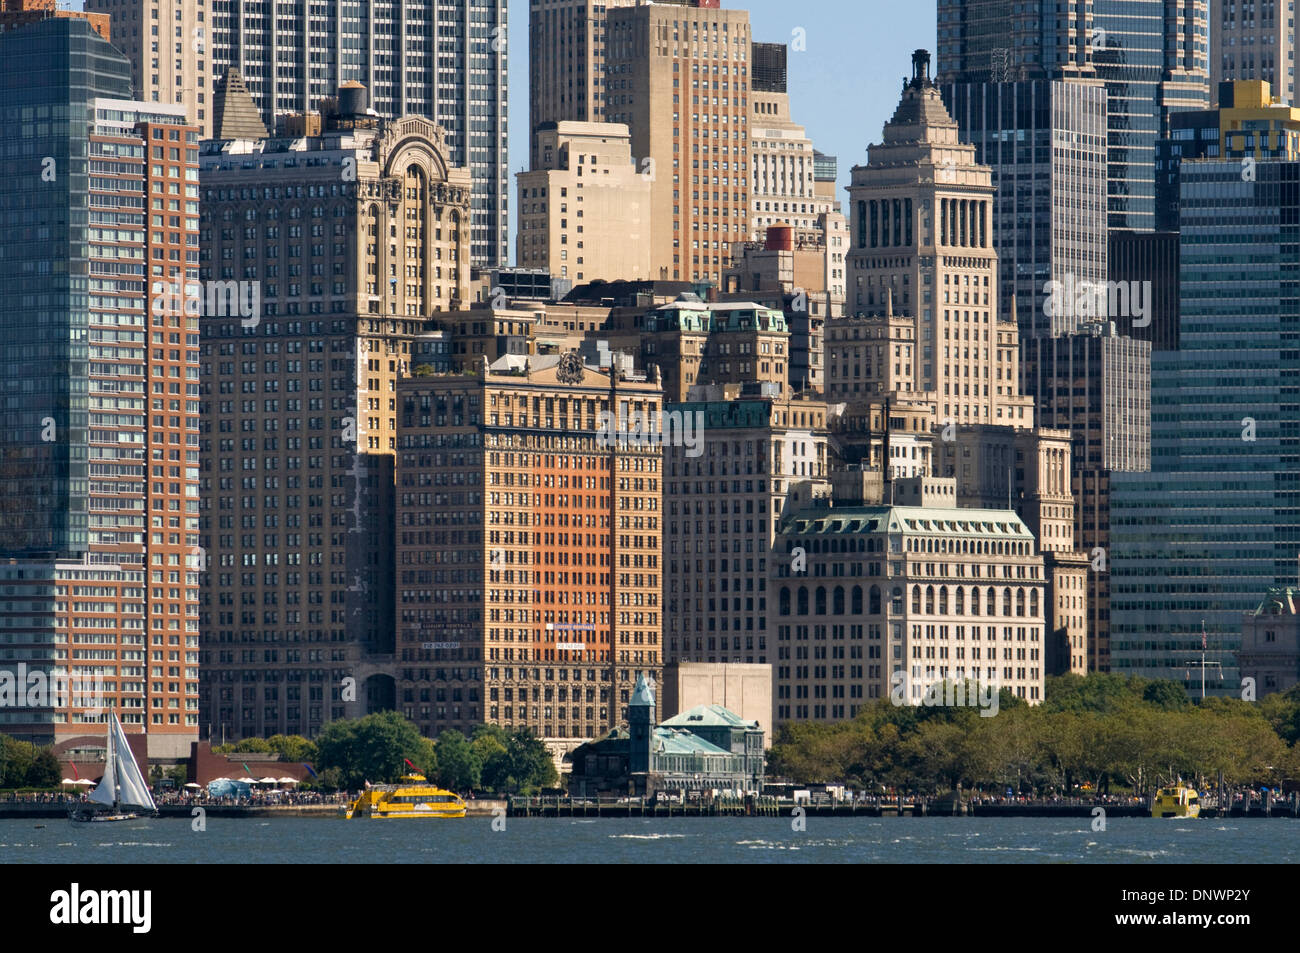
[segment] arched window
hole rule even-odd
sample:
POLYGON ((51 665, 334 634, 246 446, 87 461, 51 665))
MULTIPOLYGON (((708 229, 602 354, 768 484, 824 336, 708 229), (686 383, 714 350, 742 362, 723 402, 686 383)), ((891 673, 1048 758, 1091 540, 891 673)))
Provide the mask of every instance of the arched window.
POLYGON ((933 615, 935 611, 935 591, 933 586, 928 586, 926 590, 925 599, 925 611, 927 615, 933 615))
POLYGON ((881 614, 881 590, 877 585, 872 585, 869 591, 869 602, 868 611, 870 615, 877 615, 881 614))
POLYGON ((815 615, 827 615, 827 595, 825 587, 820 586, 816 589, 815 596, 815 615))
POLYGON ((863 594, 861 586, 853 586, 851 593, 851 613, 855 615, 861 615, 863 612, 863 594))
POLYGON ((971 610, 973 615, 978 616, 981 614, 981 606, 980 591, 978 587, 972 588, 971 599, 971 610))
POLYGON ((809 598, 808 591, 806 587, 801 586, 797 592, 797 615, 806 616, 809 612, 809 598))
POLYGON ((833 591, 832 614, 837 615, 845 615, 845 592, 843 586, 836 586, 833 591))
POLYGON ((948 588, 944 586, 939 589, 939 613, 942 615, 947 615, 949 610, 948 588))
POLYGON ((1013 609, 1012 592, 1010 587, 1005 587, 1003 593, 1003 614, 1010 617, 1013 613, 1013 609))
POLYGON ((779 615, 786 616, 790 615, 791 605, 791 595, 788 587, 782 587, 779 596, 779 615))
POLYGON ((992 616, 997 614, 996 596, 996 592, 993 587, 989 587, 987 591, 986 604, 986 614, 992 616))
POLYGON ((962 617, 965 613, 965 604, 964 587, 959 586, 954 588, 955 614, 962 617))
POLYGON ((1016 616, 1024 616, 1026 611, 1026 605, 1025 592, 1023 588, 1018 588, 1016 595, 1016 616))
POLYGON ((1039 614, 1039 596, 1037 588, 1030 591, 1030 615, 1036 618, 1039 614))
POLYGON ((912 612, 918 614, 921 612, 921 588, 918 586, 914 586, 912 592, 912 612))
POLYGON ((901 614, 903 611, 903 591, 901 587, 894 587, 891 594, 891 612, 895 614, 901 614))

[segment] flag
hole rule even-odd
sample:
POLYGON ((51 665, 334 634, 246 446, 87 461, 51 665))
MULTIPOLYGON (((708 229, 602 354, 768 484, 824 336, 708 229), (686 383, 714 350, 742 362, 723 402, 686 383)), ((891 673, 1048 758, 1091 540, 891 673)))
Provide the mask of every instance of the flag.
POLYGON ((69 762, 69 766, 71 767, 74 777, 74 780, 79 780, 79 775, 75 766, 75 763, 69 762))
POLYGON ((416 767, 409 759, 403 758, 404 762, 413 770, 416 770, 416 767))
POLYGON ((313 769, 311 765, 303 762, 303 765, 313 778, 319 777, 313 769))
POLYGON ((253 772, 249 768, 245 762, 242 766, 243 766, 248 776, 251 777, 253 772))

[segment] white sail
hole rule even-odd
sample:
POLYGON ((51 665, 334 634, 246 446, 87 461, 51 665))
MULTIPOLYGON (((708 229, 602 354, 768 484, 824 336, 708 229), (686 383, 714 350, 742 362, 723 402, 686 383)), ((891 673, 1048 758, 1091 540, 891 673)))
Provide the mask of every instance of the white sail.
POLYGON ((111 807, 115 805, 117 797, 117 769, 115 753, 115 739, 111 727, 107 730, 105 764, 101 781, 88 797, 90 801, 103 805, 111 807))
POLYGON ((115 712, 112 717, 112 731, 115 736, 116 747, 119 752, 117 760, 119 782, 121 789, 120 802, 122 806, 138 807, 154 811, 156 807, 144 778, 128 745, 125 733, 115 712))

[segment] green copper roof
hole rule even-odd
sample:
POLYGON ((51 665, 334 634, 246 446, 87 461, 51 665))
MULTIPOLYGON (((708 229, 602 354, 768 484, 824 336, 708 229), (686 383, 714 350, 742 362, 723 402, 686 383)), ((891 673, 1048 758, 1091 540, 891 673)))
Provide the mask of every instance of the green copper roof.
POLYGON ((659 727, 654 730, 655 752, 665 754, 698 754, 727 755, 731 753, 710 743, 686 730, 659 727))
POLYGON ((757 722, 744 720, 723 706, 715 704, 697 706, 662 722, 662 727, 692 730, 699 727, 758 728, 757 722))
POLYGON ((1298 615, 1297 602, 1300 597, 1300 591, 1293 588, 1270 588, 1265 598, 1253 612, 1254 616, 1275 615, 1298 615))
POLYGON ((851 535, 880 532, 920 535, 1016 539, 1034 539, 1030 530, 1014 511, 965 508, 874 506, 870 507, 836 507, 829 509, 806 510, 793 516, 779 530, 784 535, 851 535))
POLYGON ((639 676, 633 693, 629 702, 629 706, 645 706, 654 707, 655 701, 652 684, 646 678, 644 674, 639 676))

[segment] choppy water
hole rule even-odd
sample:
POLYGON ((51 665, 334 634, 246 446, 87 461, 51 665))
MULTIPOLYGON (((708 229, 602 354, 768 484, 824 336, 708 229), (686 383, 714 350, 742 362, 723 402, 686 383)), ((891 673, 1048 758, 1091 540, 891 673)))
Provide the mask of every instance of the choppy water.
POLYGON ((592 819, 505 819, 506 830, 493 830, 493 818, 392 823, 324 818, 228 819, 208 817, 206 831, 194 832, 188 819, 154 819, 105 825, 75 825, 64 820, 0 820, 0 864, 23 863, 297 863, 806 863, 1294 863, 1300 860, 1300 819, 1169 820, 1111 818, 1105 832, 1092 830, 1092 818, 805 818, 806 831, 793 831, 790 819, 762 818, 592 819))

